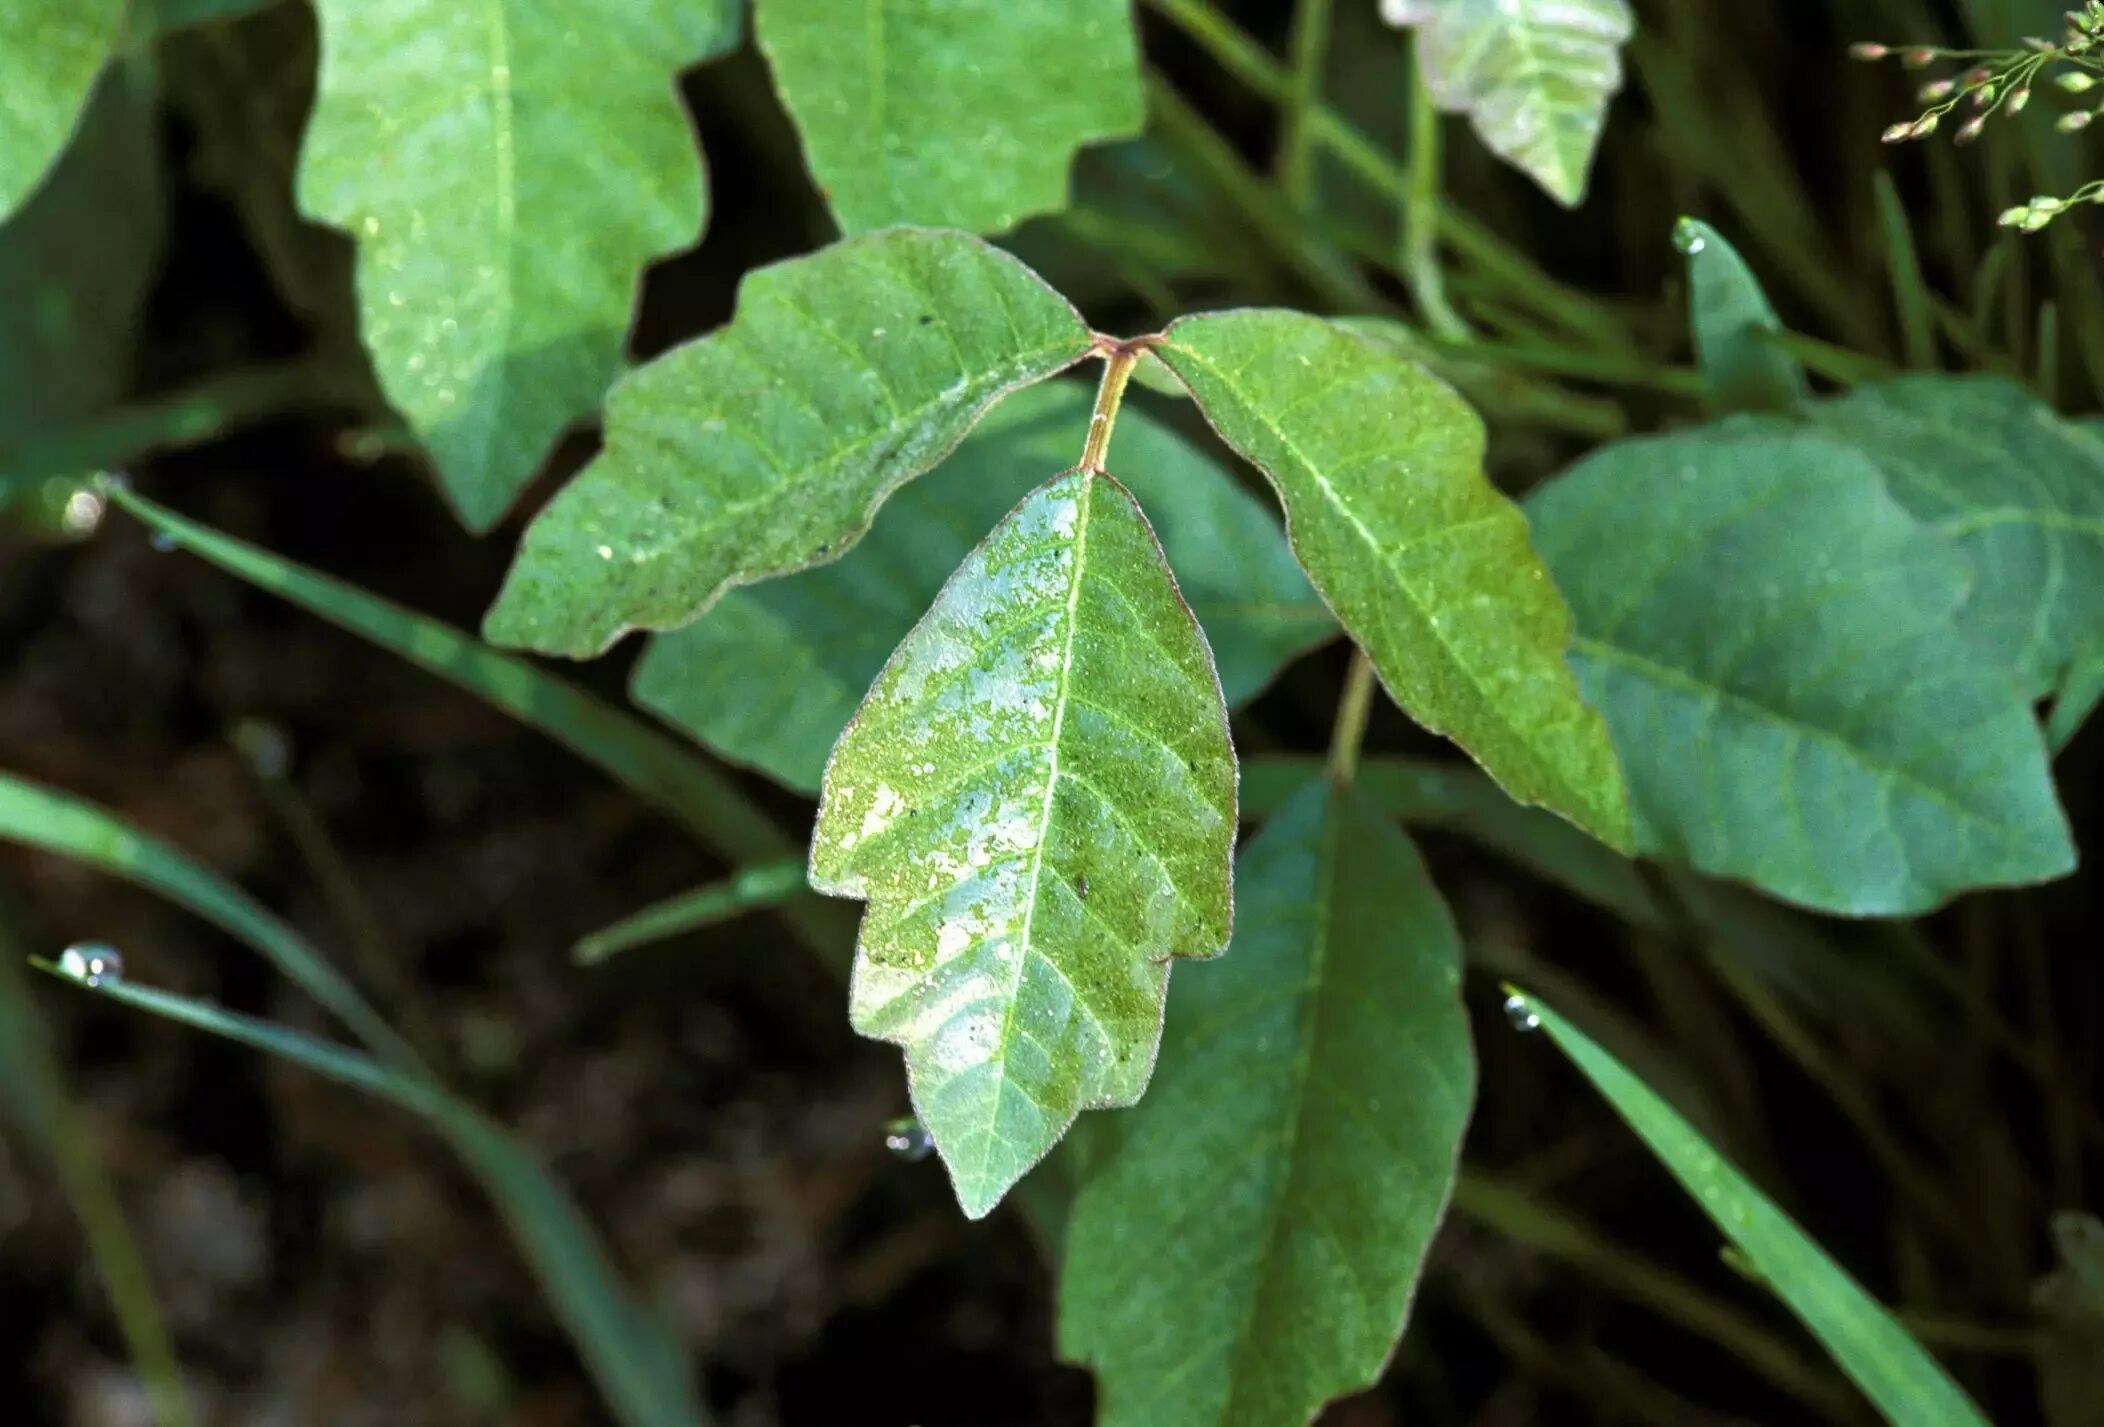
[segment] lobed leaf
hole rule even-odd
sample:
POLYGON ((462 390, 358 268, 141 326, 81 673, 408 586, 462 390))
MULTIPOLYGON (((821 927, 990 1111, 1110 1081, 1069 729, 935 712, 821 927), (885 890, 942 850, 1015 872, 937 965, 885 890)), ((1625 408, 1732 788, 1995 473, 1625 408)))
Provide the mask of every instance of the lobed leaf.
POLYGON ((1442 111, 1467 114, 1486 146, 1523 171, 1568 208, 1581 202, 1609 103, 1624 81, 1619 48, 1634 32, 1635 20, 1627 0, 1383 0, 1383 13, 1392 23, 1416 27, 1419 74, 1442 111))
MULTIPOLYGON (((697 623, 654 639, 632 678, 633 698, 691 732, 722 756, 759 768, 791 788, 817 790, 830 749, 888 656, 940 591, 942 581, 991 525, 1050 470, 1078 452, 1093 404, 1084 386, 1054 381, 1008 396, 937 471, 898 493, 857 548, 834 563, 788 578, 730 591, 697 623)), ((1285 662, 1336 631, 1333 620, 1294 561, 1274 517, 1203 452, 1138 407, 1127 405, 1116 425, 1110 460, 1150 514, 1185 596, 1208 638, 1230 708, 1254 696, 1285 662)))
POLYGON ((1415 720, 1459 742, 1512 796, 1556 811, 1614 846, 1629 845, 1626 794, 1605 726, 1584 701, 1565 657, 1571 616, 1529 543, 1526 518, 1483 476, 1483 427, 1465 403, 1422 369, 1328 321, 1291 312, 1248 310, 1183 319, 1170 327, 1161 358, 1184 379, 1220 436, 1268 475, 1285 508, 1291 546, 1318 590, 1370 657, 1388 691, 1415 720))
POLYGON ((920 0, 867 0, 848 13, 834 0, 757 0, 756 37, 799 134, 813 176, 843 231, 850 234, 904 222, 999 233, 1032 214, 1065 207, 1073 157, 1084 145, 1136 135, 1143 121, 1137 45, 1129 0, 1039 0, 1026 4, 946 4, 920 0))
POLYGON ((1675 243, 1688 258, 1690 322, 1695 347, 1713 412, 1788 410, 1808 397, 1808 383, 1801 363, 1772 340, 1784 327, 1753 273, 1736 249, 1709 224, 1683 217, 1675 226, 1675 243))
POLYGON ((322 50, 316 99, 296 178, 300 209, 355 239, 360 326, 382 388, 430 451, 448 496, 469 528, 486 531, 505 513, 559 432, 597 405, 617 372, 642 269, 651 260, 695 241, 705 218, 705 188, 698 149, 673 81, 679 69, 727 49, 739 36, 732 0, 627 0, 613 7, 570 0, 318 0, 322 50))
POLYGON ((1101 1423, 1196 1427, 1309 1422, 1324 1401, 1375 1382, 1398 1340, 1429 1245, 1452 1193, 1476 1072, 1460 991, 1461 942, 1416 852, 1386 816, 1357 794, 1317 781, 1304 786, 1241 855, 1242 918, 1232 954, 1180 985, 1154 1084, 1142 1105, 1123 1116, 1115 1150, 1086 1177, 1065 1230, 1059 1325, 1061 1353, 1095 1366, 1101 1383, 1101 1423))
POLYGON ((42 182, 79 125, 97 80, 124 32, 126 0, 10 0, 0 11, 0 119, 0 221, 9 217, 42 182))
POLYGON ((1712 429, 1609 446, 1537 492, 1528 503, 1540 546, 1569 596, 1579 624, 1574 659, 1587 692, 1606 715, 1629 777, 1638 846, 1815 908, 1854 916, 1923 912, 1962 890, 2050 879, 2073 866, 2038 727, 2010 677, 1964 637, 1954 618, 1966 594, 1966 570, 1946 545, 1894 503, 1876 469, 1850 449, 1775 418, 1738 417, 1712 429))
POLYGON ((913 1102, 944 1160, 967 1216, 980 1217, 1059 1139, 1083 1107, 1131 1104, 1145 1088, 1157 1049, 1171 957, 1217 955, 1229 937, 1236 770, 1222 698, 1206 645, 1132 496, 1110 477, 1077 469, 1030 493, 966 560, 878 677, 830 760, 810 858, 813 887, 867 901, 849 997, 856 1030, 904 1046, 913 1102))
POLYGON ((1014 259, 962 233, 902 229, 856 238, 748 275, 730 326, 667 354, 622 380, 609 400, 605 450, 534 521, 485 627, 493 642, 576 656, 597 654, 630 628, 669 629, 690 622, 731 588, 837 558, 866 532, 878 506, 903 483, 937 465, 1002 393, 1060 371, 1087 353, 1092 335, 1071 306, 1014 259))

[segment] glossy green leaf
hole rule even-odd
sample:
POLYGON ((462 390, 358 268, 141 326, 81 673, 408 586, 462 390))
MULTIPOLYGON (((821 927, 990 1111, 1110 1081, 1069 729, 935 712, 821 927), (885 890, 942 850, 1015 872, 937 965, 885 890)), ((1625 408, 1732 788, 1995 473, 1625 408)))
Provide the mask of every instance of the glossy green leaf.
POLYGON ((121 37, 125 18, 125 0, 10 0, 0 11, 0 127, 0 220, 8 217, 43 180, 79 124, 97 78, 121 37))
POLYGON ((676 349, 621 381, 609 402, 605 450, 533 522, 485 629, 494 642, 577 656, 597 654, 630 628, 670 629, 692 621, 730 588, 837 558, 867 530, 878 508, 901 484, 935 466, 1002 393, 1062 370, 1089 350, 1090 332, 1071 306, 1012 258, 962 233, 892 229, 751 273, 741 286, 736 317, 720 332, 676 349))
POLYGON ((1528 174, 1559 202, 1574 207, 1582 200, 1609 103, 1624 81, 1619 47, 1633 35, 1636 21, 1626 0, 1383 0, 1383 12, 1392 23, 1416 27, 1419 73, 1442 111, 1467 114, 1480 138, 1498 155, 1528 174))
POLYGON ((1137 134, 1143 119, 1137 47, 1129 0, 1039 0, 1026 4, 942 4, 919 0, 867 0, 849 9, 831 0, 757 0, 755 34, 799 133, 812 174, 845 233, 853 233, 905 222, 1001 233, 1029 215, 1065 206, 1073 154, 1084 145, 1137 134))
POLYGON ((1654 1092, 1586 1036, 1536 998, 1524 1002, 1548 1034, 1636 1132, 1775 1293, 1814 1334, 1839 1365, 1892 1422, 1910 1427, 1986 1427, 1986 1419, 1921 1345, 1761 1191, 1753 1185, 1654 1092))
MULTIPOLYGON (((718 754, 761 769, 792 788, 817 790, 830 749, 887 657, 939 592, 944 578, 1022 494, 1080 451, 1093 403, 1087 387, 1062 380, 1007 397, 937 471, 898 493, 861 544, 844 559, 789 578, 731 591, 700 622, 655 639, 634 675, 635 700, 693 733, 718 754)), ((1287 660, 1334 633, 1335 624, 1292 558, 1275 518, 1210 458, 1137 406, 1127 405, 1118 420, 1108 462, 1149 513, 1188 603, 1208 636, 1230 708, 1254 696, 1287 660)))
POLYGON ((805 860, 798 858, 760 864, 739 870, 730 878, 660 901, 580 940, 573 949, 573 959, 581 964, 596 964, 619 952, 704 928, 750 912, 782 904, 809 892, 805 860))
POLYGON ((967 1215, 980 1217, 1057 1141, 1083 1107, 1132 1104, 1144 1089, 1156 1054, 1171 958, 1216 955, 1229 937, 1236 772, 1223 701, 1204 640, 1133 497, 1109 477, 1074 470, 1033 491, 971 554, 880 674, 829 763, 810 863, 814 888, 868 900, 849 997, 855 1029, 904 1046, 913 1103, 941 1153, 967 1215))
POLYGON ((1317 780, 1297 793, 1241 855, 1241 927, 1228 957, 1181 977, 1153 1087, 1123 1122, 1114 1153, 1086 1179, 1066 1230, 1058 1322, 1061 1352, 1096 1368, 1106 1427, 1261 1427, 1310 1421, 1324 1401, 1375 1382, 1399 1338, 1426 1252, 1451 1196, 1476 1074, 1461 997, 1461 945, 1444 906, 1409 841, 1369 802, 1317 780))
POLYGON ((1471 410, 1443 384, 1392 352, 1320 319, 1290 312, 1247 310, 1183 319, 1172 326, 1160 355, 1188 384, 1217 432, 1269 476, 1284 505, 1293 551, 1344 625, 1366 650, 1388 691, 1415 720, 1459 743, 1516 798, 1550 807, 1616 847, 1630 841, 1626 795, 1606 729, 1584 700, 1565 658, 1571 616, 1529 543, 1526 519, 1483 475, 1483 428, 1471 410))
POLYGON ((726 0, 627 0, 611 8, 564 0, 322 0, 319 85, 296 179, 301 210, 355 239, 360 326, 382 388, 431 452, 448 495, 470 528, 486 530, 503 515, 561 430, 597 406, 617 371, 644 265, 699 238, 706 200, 699 152, 674 84, 676 72, 735 43, 738 11, 726 0))
POLYGON ((118 980, 104 980, 94 992, 142 1011, 264 1051, 417 1115, 445 1138, 491 1196, 623 1427, 698 1427, 705 1419, 687 1378, 682 1352, 660 1325, 617 1279, 591 1227, 545 1167, 512 1136, 471 1107, 449 1096, 430 1080, 402 1073, 326 1040, 197 1000, 118 980))
POLYGON ((1675 227, 1675 245, 1687 256, 1690 293, 1690 324, 1697 356, 1708 388, 1711 409, 1721 414, 1736 411, 1786 410, 1805 399, 1809 390, 1803 366, 1770 338, 1785 329, 1758 281, 1738 251, 1709 224, 1683 217, 1675 227))
POLYGON ((2069 870, 2073 857, 2037 726, 2009 675, 1968 641, 1953 620, 1967 589, 1966 569, 1945 544, 1892 501, 1877 470, 1852 451, 1778 418, 1740 417, 1704 431, 1610 446, 1537 492, 1528 505, 1538 542, 1578 615, 1574 659, 1588 692, 1607 716, 1629 777, 1639 847, 1813 907, 1855 916, 1922 912, 1964 889, 2038 881, 2069 870))
POLYGON ((2104 439, 2062 420, 2021 386, 2000 378, 1917 375, 1883 381, 1808 409, 1807 416, 1820 431, 1847 442, 1881 471, 1890 492, 1903 508, 1950 540, 1974 573, 1974 586, 1959 621, 1982 648, 2013 664, 2027 691, 2040 696, 2057 687, 2104 629, 2104 439))

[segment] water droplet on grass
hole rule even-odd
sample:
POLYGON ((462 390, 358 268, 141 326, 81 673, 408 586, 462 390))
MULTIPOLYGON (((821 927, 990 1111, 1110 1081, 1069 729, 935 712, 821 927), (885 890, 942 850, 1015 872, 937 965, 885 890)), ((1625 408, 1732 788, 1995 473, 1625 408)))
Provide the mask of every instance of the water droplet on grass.
POLYGON ((1534 1031, 1540 1027, 1542 1021, 1529 1002, 1523 995, 1516 993, 1507 996, 1503 1007, 1506 1018, 1515 1029, 1524 1033, 1534 1031))
POLYGON ((98 987, 121 979, 123 975, 122 955, 113 946, 98 942, 83 942, 70 945, 60 954, 57 964, 59 972, 90 987, 98 987))
POLYGON ((913 1162, 924 1160, 935 1151, 935 1143, 932 1136, 916 1117, 906 1116, 886 1122, 885 1148, 898 1157, 913 1162))
POLYGON ((157 553, 169 553, 178 548, 178 544, 174 536, 162 531, 158 531, 150 536, 149 541, 150 548, 157 553))

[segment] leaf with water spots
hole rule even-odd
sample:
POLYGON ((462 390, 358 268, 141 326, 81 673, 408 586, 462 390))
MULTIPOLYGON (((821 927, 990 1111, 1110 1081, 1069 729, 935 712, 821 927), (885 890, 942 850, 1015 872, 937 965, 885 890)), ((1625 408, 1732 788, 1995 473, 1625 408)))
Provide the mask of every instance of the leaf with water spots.
POLYGON ((1428 1247, 1447 1207, 1474 1088, 1475 1061, 1459 993, 1462 957, 1458 934, 1413 846, 1373 802, 1319 780, 1304 785, 1240 857, 1240 927, 1228 957, 1180 977, 1155 1080, 1144 1102, 1124 1117, 1106 1163, 1090 1167, 1067 1226, 1060 1286, 1060 1349, 1098 1371, 1104 1427, 1260 1427, 1310 1421, 1323 1402, 1376 1381, 1400 1334, 1428 1247))
POLYGON ((1133 1104, 1145 1087, 1156 1055, 1171 958, 1217 955, 1230 932, 1236 765, 1211 654, 1134 499, 1110 477, 1074 470, 1031 492, 970 555, 880 674, 829 763, 810 863, 814 888, 867 901, 849 995, 856 1030, 904 1046, 911 1094, 969 1217, 982 1216, 1055 1144, 1083 1107, 1133 1104))
POLYGON ((853 239, 749 274, 728 327, 667 353, 622 381, 609 401, 606 448, 532 524, 484 631, 493 642, 576 656, 593 656, 630 628, 672 629, 695 619, 731 588, 838 558, 867 531, 878 507, 903 483, 937 465, 1000 395, 1070 366, 1090 348, 1091 333, 1071 306, 1016 260, 965 233, 897 229, 853 239))
POLYGON ((573 0, 319 0, 321 55, 317 93, 296 179, 301 210, 349 232, 356 243, 359 323, 383 389, 431 453, 446 493, 470 528, 486 530, 503 515, 562 430, 597 406, 617 372, 643 266, 699 238, 706 200, 699 150, 675 86, 676 72, 735 44, 740 22, 731 0, 630 0, 596 7, 573 0))
POLYGON ((97 78, 121 37, 125 19, 125 0, 10 0, 0 8, 0 220, 9 216, 41 182, 70 139, 84 113, 97 78))
POLYGON ((925 0, 864 0, 850 7, 833 0, 758 0, 755 35, 801 138, 810 169, 843 231, 853 233, 906 222, 1003 233, 1026 216, 1065 207, 1073 156, 1085 145, 1138 134, 1144 120, 1137 46, 1129 0, 1031 0, 1027 3, 930 4, 925 0))
POLYGON ((1772 340, 1785 329, 1755 275, 1733 245, 1707 223, 1683 216, 1674 229, 1675 245, 1688 261, 1690 327, 1712 410, 1721 414, 1736 411, 1786 410, 1807 398, 1809 388, 1800 362, 1772 340))
POLYGON ((1268 475, 1285 508, 1292 550, 1349 633, 1365 648, 1386 687, 1412 718, 1460 743, 1512 796, 1556 811, 1614 846, 1628 845, 1626 794, 1602 720, 1584 701, 1564 657, 1571 616, 1529 542, 1526 518, 1484 477, 1482 424, 1447 386, 1389 349, 1316 317, 1285 311, 1243 310, 1183 319, 1171 327, 1160 357, 1186 382, 1220 436, 1268 475))

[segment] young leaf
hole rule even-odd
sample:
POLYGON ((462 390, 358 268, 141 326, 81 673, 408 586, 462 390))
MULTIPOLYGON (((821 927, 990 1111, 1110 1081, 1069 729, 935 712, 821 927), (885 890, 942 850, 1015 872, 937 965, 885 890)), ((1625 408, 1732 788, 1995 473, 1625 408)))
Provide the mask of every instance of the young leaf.
POLYGON ((1143 118, 1137 47, 1129 0, 1060 0, 1056 3, 931 5, 919 0, 867 0, 850 15, 834 0, 757 0, 755 34, 799 133, 814 178, 845 233, 910 222, 996 234, 1027 216, 1065 206, 1072 157, 1083 145, 1138 134, 1143 118))
POLYGON ((91 90, 123 31, 126 7, 123 0, 10 0, 0 11, 0 159, 0 220, 7 219, 39 184, 66 145, 86 109, 91 90))
POLYGON ((2013 682, 1962 635, 1952 619, 1966 592, 1966 571, 1945 545, 1892 501, 1876 469, 1849 449, 1776 418, 1738 417, 1710 430, 1609 446, 1536 493, 1528 507, 1542 551, 1568 594, 1579 624, 1574 659, 1587 691, 1606 714, 1630 781, 1639 847, 1816 908, 1854 916, 1923 912, 1964 889, 2044 880, 2069 870, 2073 857, 2038 729, 2013 682))
POLYGON ((317 94, 296 180, 301 210, 355 239, 361 329, 382 388, 428 448, 461 519, 477 532, 493 526, 534 473, 554 436, 598 404, 617 371, 641 270, 650 261, 698 238, 706 200, 698 149, 673 82, 677 70, 726 49, 738 38, 737 8, 726 0, 629 0, 612 7, 552 0, 318 0, 322 49, 317 94))
POLYGON ((1922 1346, 1760 1190, 1750 1183, 1674 1110, 1605 1051, 1539 1000, 1529 997, 1523 1003, 1560 1049, 1564 1051, 1690 1194, 1772 1290, 1813 1333, 1841 1367, 1892 1422, 1935 1427, 1986 1427, 1986 1419, 1922 1346))
POLYGON ((1851 445, 1883 473, 1887 488, 1903 508, 1951 541, 1977 577, 1959 619, 1981 648, 2012 664, 2027 692, 2040 696, 2058 686, 2104 627, 2104 440, 2061 419, 2019 385, 1999 378, 1916 375, 1883 381, 1806 409, 1814 427, 1851 445))
POLYGON ((2099 647, 2075 665, 2055 695, 2046 726, 2048 742, 2056 754, 2065 750, 2104 699, 2104 647, 2099 647))
POLYGON ((1154 1086, 1123 1122, 1115 1151, 1085 1181, 1067 1226, 1060 1296, 1060 1351, 1097 1369, 1105 1424, 1178 1427, 1307 1423, 1324 1401, 1374 1382, 1399 1338, 1428 1245, 1447 1207, 1473 1093, 1474 1061, 1459 993, 1462 948, 1445 908, 1409 841, 1359 795, 1318 781, 1302 788, 1241 855, 1242 923, 1230 956, 1181 980, 1154 1086))
POLYGON ((597 655, 629 628, 669 629, 695 619, 730 588, 838 557, 867 530, 878 506, 904 482, 938 464, 1000 394, 1070 366, 1090 348, 1090 332, 1072 307, 1014 259, 964 234, 901 229, 858 238, 748 275, 731 325, 663 356, 622 380, 608 402, 606 449, 534 521, 485 627, 492 642, 575 656, 597 655))
POLYGON ((914 1105, 941 1153, 967 1216, 980 1217, 1058 1140, 1082 1108, 1135 1102, 1154 1064, 1171 957, 1216 955, 1229 937, 1236 768, 1223 705, 1207 648, 1136 502, 1110 477, 1075 470, 1033 491, 972 553, 882 671, 830 760, 810 861, 815 889, 868 900, 851 985, 850 1016, 857 1031, 904 1046, 914 1105))
POLYGON ((1626 795, 1604 725, 1584 701, 1564 657, 1571 617, 1529 542, 1525 517, 1483 476, 1483 429, 1472 411, 1443 384, 1391 352, 1320 319, 1290 312, 1249 310, 1182 319, 1171 327, 1161 357, 1190 387, 1210 422, 1227 442, 1266 473, 1283 501, 1292 549, 1342 623, 1367 651, 1390 694, 1418 722, 1461 743, 1515 798, 1549 807, 1616 847, 1630 842, 1626 795))
POLYGON ((1787 410, 1807 398, 1808 386, 1802 364, 1768 338, 1784 328, 1754 274, 1734 247, 1708 224, 1684 216, 1675 226, 1675 244, 1688 259, 1691 329, 1700 366, 1709 388, 1709 405, 1716 414, 1748 410, 1787 410))
MULTIPOLYGON (((817 790, 832 745, 889 654, 937 595, 944 577, 1013 503, 1073 453, 1090 417, 1092 394, 1078 383, 1048 382, 1007 397, 936 472, 909 486, 890 502, 859 547, 839 561, 789 578, 731 591, 695 625, 655 638, 633 677, 634 699, 683 727, 724 756, 759 768, 792 788, 817 790)), ((1254 696, 1287 660, 1334 633, 1334 622, 1294 561, 1274 516, 1204 453, 1136 406, 1126 405, 1116 426, 1110 461, 1148 511, 1187 600, 1205 631, 1230 708, 1254 696)))
POLYGON ((1477 133, 1490 149, 1526 173, 1567 208, 1581 202, 1609 102, 1623 82, 1619 48, 1634 32, 1635 22, 1627 0, 1383 0, 1383 13, 1393 24, 1416 27, 1419 73, 1442 111, 1468 114, 1477 133))

